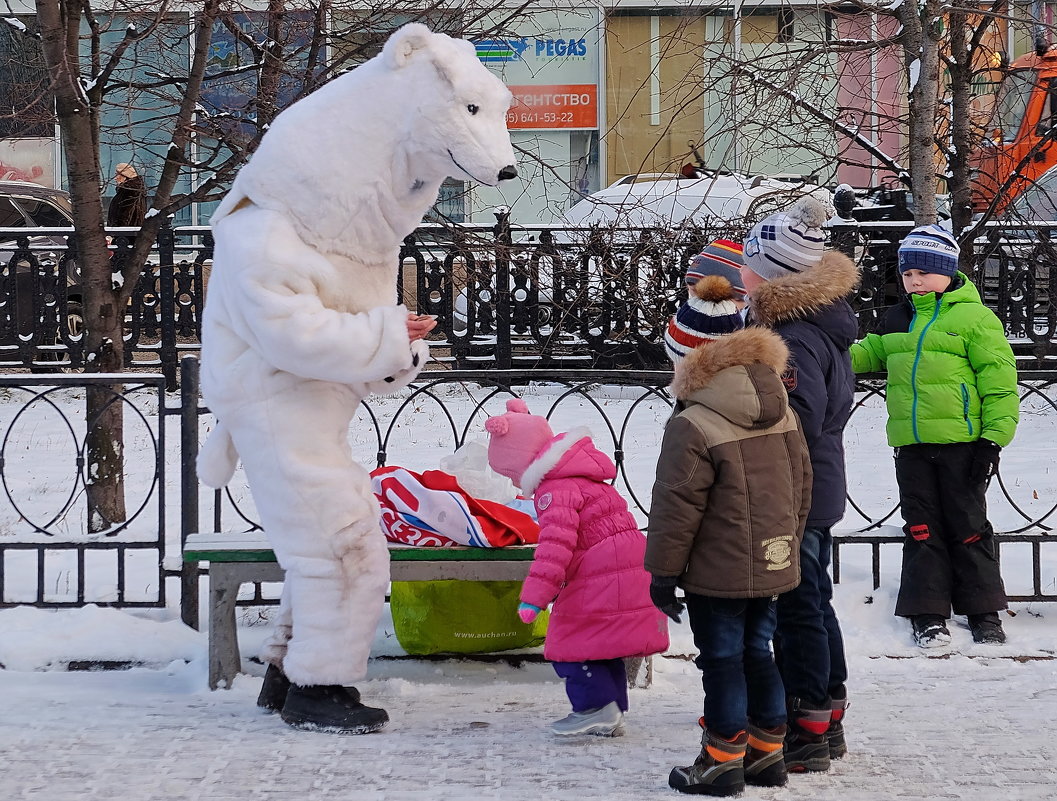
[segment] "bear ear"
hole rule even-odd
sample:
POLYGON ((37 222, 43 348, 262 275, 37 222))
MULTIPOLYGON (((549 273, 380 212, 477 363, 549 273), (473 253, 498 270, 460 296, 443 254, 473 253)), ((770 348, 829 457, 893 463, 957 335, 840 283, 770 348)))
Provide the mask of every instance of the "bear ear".
POLYGON ((383 48, 382 54, 385 64, 391 69, 398 69, 405 66, 414 52, 428 47, 430 39, 433 35, 427 27, 420 23, 410 23, 403 26, 390 36, 383 48))

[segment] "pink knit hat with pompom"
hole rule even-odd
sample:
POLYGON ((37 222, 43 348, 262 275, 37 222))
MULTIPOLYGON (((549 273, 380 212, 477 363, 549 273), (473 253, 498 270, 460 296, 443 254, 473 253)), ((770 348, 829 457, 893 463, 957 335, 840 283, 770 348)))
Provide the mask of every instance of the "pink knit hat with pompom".
POLYGON ((545 417, 531 414, 525 402, 519 398, 511 398, 506 403, 507 413, 489 418, 485 421, 485 428, 491 434, 488 450, 488 463, 494 471, 509 478, 520 487, 522 476, 531 463, 535 460, 555 436, 545 417))

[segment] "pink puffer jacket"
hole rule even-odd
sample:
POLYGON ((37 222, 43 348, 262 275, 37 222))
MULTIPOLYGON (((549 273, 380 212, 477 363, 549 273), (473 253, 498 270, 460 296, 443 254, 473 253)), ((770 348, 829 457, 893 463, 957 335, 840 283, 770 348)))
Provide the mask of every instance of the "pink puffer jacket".
POLYGON ((534 560, 521 593, 521 601, 544 609, 553 600, 544 651, 549 661, 573 662, 648 655, 666 650, 669 643, 666 617, 652 605, 649 595, 650 576, 643 568, 645 537, 638 529, 622 497, 606 481, 615 477, 616 469, 610 458, 598 450, 585 432, 575 431, 556 436, 524 473, 522 489, 525 494, 533 493, 541 530, 534 560))

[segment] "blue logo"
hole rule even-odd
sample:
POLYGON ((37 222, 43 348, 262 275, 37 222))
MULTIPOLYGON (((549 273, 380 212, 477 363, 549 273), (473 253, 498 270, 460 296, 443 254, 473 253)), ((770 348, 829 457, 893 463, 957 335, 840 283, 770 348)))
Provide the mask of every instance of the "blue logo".
POLYGON ((537 39, 535 41, 535 54, 538 58, 542 56, 551 57, 584 57, 587 53, 586 38, 572 39, 537 39))
POLYGON ((509 62, 522 60, 522 53, 530 47, 528 41, 522 37, 518 39, 492 39, 475 41, 476 54, 479 60, 486 63, 509 62))
POLYGON ((761 251, 760 243, 756 235, 752 235, 744 242, 744 255, 751 257, 758 255, 761 251))

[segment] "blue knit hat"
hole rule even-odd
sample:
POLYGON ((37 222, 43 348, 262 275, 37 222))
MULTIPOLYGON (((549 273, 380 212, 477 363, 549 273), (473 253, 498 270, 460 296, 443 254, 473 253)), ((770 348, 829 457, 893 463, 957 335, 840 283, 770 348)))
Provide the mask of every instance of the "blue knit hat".
POLYGON ((915 227, 904 239, 898 249, 898 269, 901 274, 908 269, 915 269, 930 273, 952 277, 958 272, 960 249, 952 234, 938 225, 932 224, 915 227))
POLYGON ((674 364, 678 364, 691 350, 701 345, 744 328, 744 322, 739 309, 734 301, 737 296, 730 282, 726 278, 716 275, 706 275, 689 288, 690 296, 671 319, 664 337, 665 351, 674 364))

